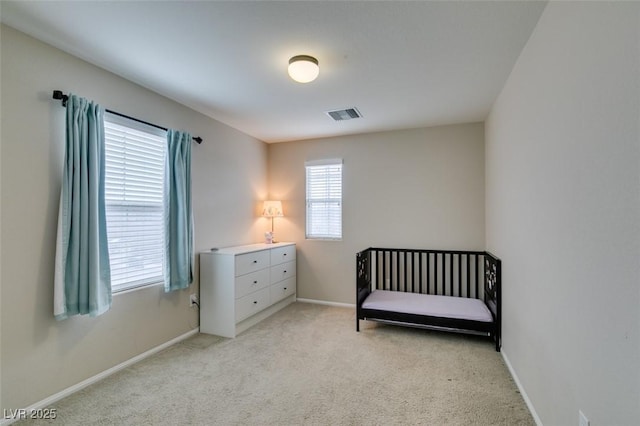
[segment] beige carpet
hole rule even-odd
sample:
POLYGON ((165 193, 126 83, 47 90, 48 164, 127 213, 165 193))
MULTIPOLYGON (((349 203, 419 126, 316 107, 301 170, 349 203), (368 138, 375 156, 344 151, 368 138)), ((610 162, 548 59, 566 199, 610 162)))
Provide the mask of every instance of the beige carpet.
MULTIPOLYGON (((202 334, 195 336, 75 394, 55 404, 59 417, 50 424, 77 425, 474 425, 530 425, 534 422, 505 365, 489 339, 361 322, 361 332, 356 334, 354 309, 295 303, 231 340, 202 334)), ((42 419, 34 424, 47 424, 42 419)))

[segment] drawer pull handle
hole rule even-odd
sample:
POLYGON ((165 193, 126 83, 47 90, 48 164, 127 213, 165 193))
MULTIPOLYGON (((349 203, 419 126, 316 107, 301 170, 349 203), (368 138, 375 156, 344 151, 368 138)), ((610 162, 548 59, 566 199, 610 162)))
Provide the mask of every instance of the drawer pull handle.
POLYGON ((286 252, 285 254, 284 252, 283 256, 287 256, 286 252))
POLYGON ((287 287, 285 287, 282 289, 286 291, 287 289, 287 287))
POLYGON ((256 264, 257 262, 257 260, 254 260, 253 263, 256 264))
POLYGON ((257 304, 257 301, 252 302, 255 304, 257 304))
POLYGON ((257 281, 253 281, 253 284, 257 284, 257 281))
POLYGON ((284 269, 283 273, 287 273, 286 269, 285 271, 284 269))

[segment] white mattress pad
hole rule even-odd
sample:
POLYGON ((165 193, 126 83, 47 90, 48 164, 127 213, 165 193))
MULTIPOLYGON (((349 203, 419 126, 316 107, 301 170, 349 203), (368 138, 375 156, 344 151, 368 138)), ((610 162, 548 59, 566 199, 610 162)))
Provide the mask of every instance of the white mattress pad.
POLYGON ((469 320, 484 322, 493 322, 493 318, 491 313, 486 305, 481 300, 461 297, 441 296, 413 293, 399 292, 383 290, 375 290, 366 298, 362 306, 364 309, 370 309, 428 316, 469 320))

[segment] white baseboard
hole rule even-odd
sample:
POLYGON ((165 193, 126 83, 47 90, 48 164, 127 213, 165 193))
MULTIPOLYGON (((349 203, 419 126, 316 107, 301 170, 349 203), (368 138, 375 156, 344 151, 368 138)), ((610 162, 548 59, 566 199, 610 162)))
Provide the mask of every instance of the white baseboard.
MULTIPOLYGON (((100 381, 111 375, 132 365, 200 332, 198 327, 186 333, 121 363, 81 382, 67 388, 28 407, 24 411, 28 414, 34 411, 45 408, 66 397, 84 388, 100 381)), ((0 426, 11 424, 21 419, 8 419, 4 418, 0 420, 0 426)))
POLYGON ((524 400, 537 426, 544 426, 538 415, 532 403, 522 385, 505 352, 503 347, 501 349, 501 354, 506 365, 524 400))
POLYGON ((336 307, 350 308, 354 308, 357 306, 354 304, 343 303, 326 301, 311 299, 297 298, 297 301, 303 303, 307 303, 324 305, 336 307))

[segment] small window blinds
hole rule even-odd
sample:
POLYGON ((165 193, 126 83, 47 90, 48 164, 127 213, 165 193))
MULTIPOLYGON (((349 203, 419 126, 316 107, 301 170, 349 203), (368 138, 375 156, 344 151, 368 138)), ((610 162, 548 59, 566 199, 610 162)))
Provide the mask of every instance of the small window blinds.
POLYGON ((306 173, 306 238, 313 239, 342 239, 342 159, 334 160, 309 161, 305 163, 306 173))
POLYGON ((166 150, 166 132, 110 114, 105 114, 105 158, 106 162, 105 183, 107 229, 113 292, 120 291, 153 283, 160 283, 163 279, 164 245, 164 173, 166 150))

